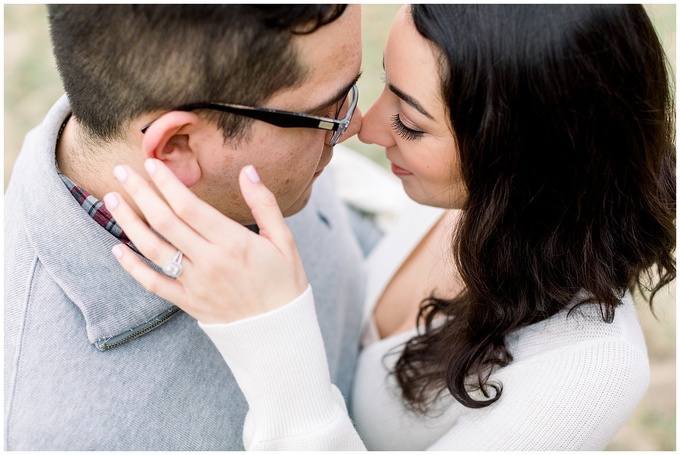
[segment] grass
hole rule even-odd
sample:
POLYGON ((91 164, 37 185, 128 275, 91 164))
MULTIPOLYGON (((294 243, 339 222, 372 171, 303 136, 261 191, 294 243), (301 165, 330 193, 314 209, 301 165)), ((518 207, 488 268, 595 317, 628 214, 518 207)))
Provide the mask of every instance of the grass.
MULTIPOLYGON (((5 189, 25 133, 39 123, 52 105, 62 95, 62 86, 51 54, 45 5, 4 5, 5 31, 5 158, 5 189)), ((668 289, 660 294, 656 307, 656 319, 642 300, 638 298, 638 311, 648 346, 651 369, 651 384, 643 401, 609 446, 608 450, 676 450, 676 332, 675 282, 668 289)), ((363 76, 359 83, 361 94, 358 105, 365 111, 381 92, 382 55, 389 27, 399 5, 363 5, 363 76)), ((647 5, 650 13, 675 68, 676 41, 675 4, 647 5)), ((379 147, 363 144, 352 138, 348 144, 382 165, 386 164, 383 151, 379 147)))

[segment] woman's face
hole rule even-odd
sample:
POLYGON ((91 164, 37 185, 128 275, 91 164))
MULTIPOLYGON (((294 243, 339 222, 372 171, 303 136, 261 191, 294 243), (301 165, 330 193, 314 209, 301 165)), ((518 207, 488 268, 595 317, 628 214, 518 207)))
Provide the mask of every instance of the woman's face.
POLYGON ((461 175, 456 142, 449 124, 448 116, 441 96, 438 58, 440 54, 437 48, 419 34, 412 21, 408 5, 399 10, 391 29, 384 56, 385 86, 379 98, 365 114, 359 138, 363 142, 377 144, 386 148, 386 156, 390 160, 393 173, 402 180, 405 191, 413 200, 426 205, 448 208, 461 208, 466 198, 465 188, 461 175))

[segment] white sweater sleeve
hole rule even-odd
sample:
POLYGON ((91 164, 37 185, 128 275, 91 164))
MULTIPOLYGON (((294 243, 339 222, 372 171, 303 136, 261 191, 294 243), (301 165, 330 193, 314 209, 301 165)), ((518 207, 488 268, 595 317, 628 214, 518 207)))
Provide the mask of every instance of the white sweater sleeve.
POLYGON ((317 320, 311 285, 303 294, 285 306, 264 314, 227 324, 199 324, 216 346, 229 366, 249 405, 243 432, 244 445, 247 450, 366 450, 349 417, 341 393, 331 382, 323 341, 317 320))

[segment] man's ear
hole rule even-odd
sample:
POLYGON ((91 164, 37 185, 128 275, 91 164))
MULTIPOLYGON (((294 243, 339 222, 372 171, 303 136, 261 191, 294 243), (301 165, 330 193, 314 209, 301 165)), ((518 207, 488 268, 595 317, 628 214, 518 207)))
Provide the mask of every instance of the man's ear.
POLYGON ((144 134, 142 141, 142 151, 145 159, 154 158, 163 161, 187 187, 192 187, 201 179, 201 170, 198 160, 198 151, 191 148, 190 143, 190 135, 193 128, 198 122, 198 116, 192 112, 176 111, 171 111, 156 119, 148 128, 144 134))

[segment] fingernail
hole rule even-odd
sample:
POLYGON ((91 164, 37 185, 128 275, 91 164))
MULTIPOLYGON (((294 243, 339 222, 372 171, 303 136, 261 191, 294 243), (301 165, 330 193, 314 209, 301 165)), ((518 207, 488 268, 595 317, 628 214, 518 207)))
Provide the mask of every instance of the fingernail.
POLYGON ((156 168, 155 160, 151 158, 145 159, 144 166, 148 174, 151 175, 155 172, 157 167, 156 168))
POLYGON ((119 182, 124 183, 127 178, 127 173, 125 169, 122 165, 117 165, 114 169, 114 175, 119 182))
POLYGON ((112 193, 109 193, 104 196, 104 201, 107 209, 111 210, 115 209, 118 205, 119 201, 116 195, 112 193))
POLYGON ((260 178, 256 170, 253 165, 248 165, 245 170, 245 172, 252 183, 256 183, 260 182, 260 178))
POLYGON ((115 245, 116 246, 113 246, 111 252, 112 250, 113 255, 118 259, 121 259, 123 255, 123 250, 121 246, 119 245, 115 245))

